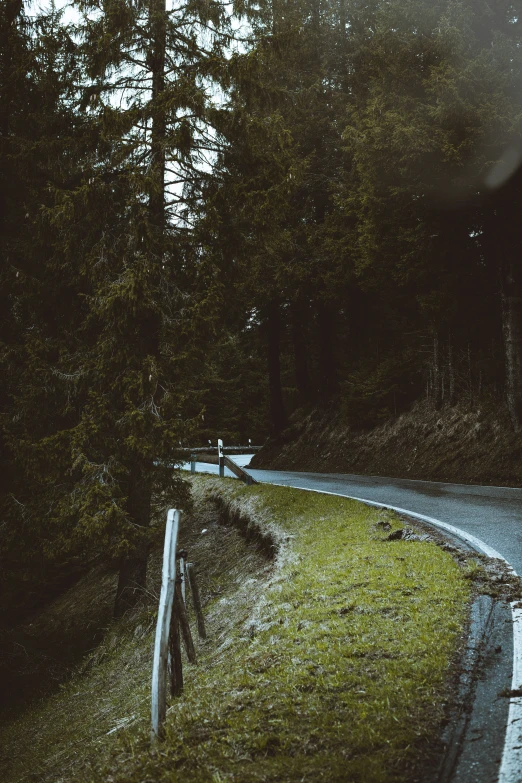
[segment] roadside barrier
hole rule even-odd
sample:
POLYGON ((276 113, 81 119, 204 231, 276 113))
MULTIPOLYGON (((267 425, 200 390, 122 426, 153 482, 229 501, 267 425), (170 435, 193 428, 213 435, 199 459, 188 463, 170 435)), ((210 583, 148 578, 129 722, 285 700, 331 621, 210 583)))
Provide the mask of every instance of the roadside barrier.
MULTIPOLYGON (((191 466, 191 473, 196 473, 196 462, 208 464, 215 464, 219 466, 219 476, 224 477, 225 466, 239 479, 249 486, 257 483, 249 473, 224 454, 224 448, 222 439, 218 439, 217 454, 214 454, 196 449, 191 450, 190 458, 191 466)), ((249 447, 253 449, 257 447, 249 447)))
MULTIPOLYGON (((262 446, 253 446, 249 441, 249 445, 245 446, 223 446, 223 451, 227 453, 235 453, 242 454, 252 452, 256 452, 262 449, 262 446)), ((185 453, 204 453, 209 452, 213 448, 212 443, 209 439, 209 445, 207 446, 190 448, 181 447, 181 451, 185 453)))
POLYGON ((183 691, 183 673, 181 651, 181 638, 189 661, 196 664, 196 654, 186 610, 186 589, 188 583, 191 594, 197 621, 199 635, 201 639, 206 639, 206 631, 201 606, 200 596, 195 573, 194 564, 187 562, 187 550, 176 550, 181 512, 176 509, 169 509, 167 516, 163 560, 161 589, 155 639, 152 676, 151 711, 151 741, 155 742, 164 738, 164 725, 166 714, 168 679, 170 673, 170 692, 172 696, 179 696, 183 691), (176 570, 177 559, 180 564, 176 570))

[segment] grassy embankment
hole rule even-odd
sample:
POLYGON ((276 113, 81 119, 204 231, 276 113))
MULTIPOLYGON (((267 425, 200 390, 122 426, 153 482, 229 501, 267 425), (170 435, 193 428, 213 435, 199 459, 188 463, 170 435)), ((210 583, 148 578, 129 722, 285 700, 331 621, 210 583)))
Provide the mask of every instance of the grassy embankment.
POLYGON ((192 518, 186 517, 180 543, 187 547, 199 571, 210 639, 198 647, 199 665, 185 667, 185 692, 168 710, 166 742, 155 750, 149 750, 150 674, 156 598, 159 587, 159 552, 153 560, 150 603, 109 628, 102 643, 55 694, 31 705, 0 730, 4 759, 2 780, 159 782, 181 780, 196 783, 207 781, 405 781, 423 779, 418 759, 427 759, 443 715, 443 704, 451 676, 451 663, 461 642, 470 587, 466 574, 445 551, 427 541, 386 541, 384 527, 399 528, 398 519, 349 500, 269 486, 242 487, 239 482, 201 477, 195 480, 196 510, 192 518), (207 498, 219 491, 237 524, 249 516, 275 548, 271 560, 233 527, 217 524, 216 508, 207 498))

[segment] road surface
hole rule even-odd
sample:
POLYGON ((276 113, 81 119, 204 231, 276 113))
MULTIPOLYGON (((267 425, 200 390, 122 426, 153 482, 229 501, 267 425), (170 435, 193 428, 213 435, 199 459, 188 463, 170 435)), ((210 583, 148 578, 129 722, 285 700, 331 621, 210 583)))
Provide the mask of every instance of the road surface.
POLYGON ((322 474, 257 470, 250 470, 251 475, 258 481, 285 484, 295 487, 321 490, 347 496, 353 496, 399 507, 440 520, 457 527, 483 541, 498 552, 513 566, 517 573, 522 574, 522 489, 474 486, 377 477, 339 474, 322 474))
MULTIPOLYGON (((257 470, 248 468, 251 455, 234 455, 232 459, 246 468, 257 481, 282 484, 298 488, 312 489, 369 500, 402 508, 436 519, 459 528, 481 540, 498 552, 522 575, 522 489, 499 487, 490 487, 344 474, 325 474, 283 471, 257 470)), ((217 466, 198 464, 196 469, 217 474, 217 466)), ((226 475, 233 475, 226 470, 226 475)))

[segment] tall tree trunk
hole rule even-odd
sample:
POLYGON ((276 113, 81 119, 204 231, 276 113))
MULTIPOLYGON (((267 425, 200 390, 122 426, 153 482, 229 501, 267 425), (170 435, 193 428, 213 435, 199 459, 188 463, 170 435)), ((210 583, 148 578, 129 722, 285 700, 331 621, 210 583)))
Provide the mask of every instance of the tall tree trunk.
POLYGON ((286 422, 282 393, 280 366, 280 341, 281 321, 279 303, 274 300, 269 304, 266 323, 268 370, 271 425, 273 435, 277 435, 284 429, 286 422))
POLYGON ((347 38, 346 23, 347 20, 346 15, 346 0, 339 0, 339 22, 341 41, 344 55, 344 50, 346 43, 347 38))
POLYGON ((294 353, 296 383, 298 391, 300 404, 305 405, 309 402, 310 396, 310 385, 308 363, 308 350, 306 336, 306 316, 304 310, 304 305, 302 297, 300 295, 291 305, 291 312, 292 334, 294 353))
POLYGON ((448 338, 448 372, 449 380, 448 401, 450 406, 454 406, 456 401, 455 372, 455 367, 454 350, 451 332, 448 338))
POLYGON ((166 26, 167 22, 166 0, 150 0, 151 4, 150 16, 152 35, 151 65, 152 75, 152 117, 151 140, 151 170, 152 174, 151 187, 149 198, 149 209, 150 221, 156 230, 155 238, 162 249, 165 221, 165 204, 166 116, 165 107, 163 103, 165 87, 166 26))
POLYGON ((440 352, 439 337, 436 331, 433 336, 433 403, 436 410, 440 409, 442 404, 442 392, 441 373, 440 352))
MULTIPOLYGON (((272 35, 274 40, 280 31, 281 17, 281 13, 280 4, 279 0, 273 0, 272 5, 272 35)), ((276 47, 277 50, 277 44, 276 47)))
POLYGON ((502 323, 504 342, 506 394, 508 407, 514 429, 518 432, 522 429, 522 272, 520 260, 507 252, 503 252, 500 264, 502 323))
POLYGON ((0 237, 2 236, 3 226, 6 220, 7 195, 9 184, 9 177, 8 162, 10 125, 13 97, 20 76, 16 73, 21 64, 14 62, 14 47, 13 42, 16 31, 16 23, 23 10, 23 4, 21 0, 8 0, 0 8, 0 158, 2 165, 0 172, 0 237))
POLYGON ((320 30, 320 0, 312 0, 311 6, 311 10, 312 24, 316 38, 316 55, 319 61, 319 44, 318 37, 320 30))
POLYGON ((15 70, 15 65, 12 61, 12 39, 17 18, 21 15, 23 8, 23 0, 4 0, 0 13, 0 136, 6 138, 9 133, 9 125, 12 97, 16 89, 15 70))
MULTIPOLYGON (((161 270, 165 228, 165 174, 166 114, 162 100, 165 88, 166 29, 167 19, 165 0, 150 0, 149 18, 151 33, 151 45, 149 61, 151 65, 152 79, 151 114, 152 121, 151 134, 151 175, 148 207, 152 241, 149 252, 155 257, 149 261, 151 270, 161 270)), ((150 526, 153 462, 137 454, 130 469, 127 511, 138 533, 138 541, 134 548, 121 562, 114 611, 115 618, 120 616, 136 603, 146 586, 148 555, 145 530, 150 526)), ((138 350, 144 365, 149 355, 159 355, 159 327, 158 318, 151 305, 150 311, 145 308, 141 322, 141 331, 138 350)), ((157 276, 159 272, 151 272, 157 276)))
POLYGON ((123 558, 120 566, 114 612, 116 618, 122 616, 126 611, 134 606, 142 595, 146 585, 148 553, 148 544, 146 540, 146 532, 150 523, 151 501, 151 472, 146 465, 141 465, 137 459, 134 469, 130 471, 126 509, 134 524, 138 540, 129 554, 123 558))
POLYGON ((327 304, 320 302, 317 307, 319 350, 319 369, 320 373, 319 388, 321 395, 328 396, 333 392, 335 384, 335 371, 333 347, 334 337, 334 327, 330 309, 327 304))
MULTIPOLYGON (((12 103, 21 74, 16 72, 21 64, 14 62, 13 41, 16 34, 16 27, 23 10, 22 0, 5 0, 0 6, 0 257, 7 268, 9 251, 9 225, 12 220, 12 215, 8 215, 8 194, 13 185, 11 163, 9 162, 10 144, 9 134, 12 103)), ((5 441, 5 434, 0 429, 0 509, 16 475, 12 453, 5 441)), ((9 344, 13 338, 12 304, 10 300, 11 293, 6 286, 2 286, 0 297, 0 344, 9 344)), ((4 415, 9 408, 9 386, 5 378, 0 389, 0 414, 4 415)))

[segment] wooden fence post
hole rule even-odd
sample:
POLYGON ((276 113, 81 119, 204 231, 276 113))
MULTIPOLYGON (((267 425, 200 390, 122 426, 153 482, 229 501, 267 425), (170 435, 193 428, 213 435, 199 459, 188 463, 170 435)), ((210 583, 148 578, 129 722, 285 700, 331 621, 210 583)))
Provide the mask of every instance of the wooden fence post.
POLYGON ((181 580, 181 593, 184 603, 186 603, 186 568, 187 550, 181 550, 177 553, 180 560, 179 573, 181 580))
POLYGON ((180 590, 180 583, 177 579, 174 597, 174 613, 179 624, 187 656, 190 663, 196 663, 196 655, 189 624, 185 605, 182 598, 180 590))
POLYGON ((224 477, 224 467, 225 465, 223 451, 223 439, 218 439, 218 453, 219 475, 220 477, 224 477))
POLYGON ((180 626, 179 619, 176 607, 176 591, 175 593, 173 611, 171 619, 169 644, 171 669, 171 696, 179 696, 183 691, 184 686, 183 679, 183 674, 180 637, 180 626))
POLYGON ((206 639, 206 632, 202 610, 201 601, 195 573, 194 566, 192 563, 187 563, 186 571, 191 591, 193 603, 197 620, 198 634, 201 639, 206 639))
POLYGON ((164 723, 166 715, 166 706, 169 636, 174 598, 176 573, 176 547, 180 518, 180 512, 176 509, 169 509, 167 517, 163 558, 162 581, 155 640, 152 677, 151 740, 158 740, 164 738, 164 723))

